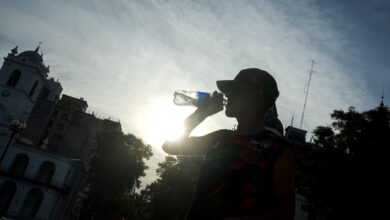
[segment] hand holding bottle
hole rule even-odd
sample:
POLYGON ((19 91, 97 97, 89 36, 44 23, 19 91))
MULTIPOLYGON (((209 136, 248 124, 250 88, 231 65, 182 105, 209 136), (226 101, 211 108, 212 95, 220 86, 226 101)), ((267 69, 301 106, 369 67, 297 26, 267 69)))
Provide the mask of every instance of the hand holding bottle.
POLYGON ((209 97, 207 100, 206 104, 202 106, 198 106, 198 108, 197 110, 205 116, 210 116, 219 112, 222 111, 226 102, 226 101, 223 96, 223 94, 216 91, 214 91, 209 97))
POLYGON ((222 110, 223 110, 223 106, 226 104, 226 100, 224 98, 222 93, 218 93, 216 90, 212 94, 204 92, 193 91, 177 90, 174 94, 174 100, 173 100, 176 105, 183 106, 193 106, 198 107, 197 112, 199 112, 206 117, 214 114, 222 110))

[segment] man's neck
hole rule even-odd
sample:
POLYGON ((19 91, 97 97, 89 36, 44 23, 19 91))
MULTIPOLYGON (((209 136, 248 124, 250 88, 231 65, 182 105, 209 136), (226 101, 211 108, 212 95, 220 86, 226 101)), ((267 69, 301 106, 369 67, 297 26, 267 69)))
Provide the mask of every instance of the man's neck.
POLYGON ((237 129, 237 133, 241 135, 252 134, 258 133, 263 131, 265 130, 264 123, 264 117, 253 117, 249 118, 237 118, 238 124, 237 129))

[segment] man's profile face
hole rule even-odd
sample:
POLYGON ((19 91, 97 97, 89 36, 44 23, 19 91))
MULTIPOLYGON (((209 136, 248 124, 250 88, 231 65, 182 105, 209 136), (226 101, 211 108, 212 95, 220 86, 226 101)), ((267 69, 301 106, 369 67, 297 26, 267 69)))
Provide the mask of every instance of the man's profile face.
POLYGON ((250 115, 256 112, 258 108, 256 104, 255 90, 249 86, 241 86, 234 88, 230 91, 225 93, 226 98, 227 97, 228 101, 226 106, 225 115, 228 117, 233 117, 237 118, 250 115))

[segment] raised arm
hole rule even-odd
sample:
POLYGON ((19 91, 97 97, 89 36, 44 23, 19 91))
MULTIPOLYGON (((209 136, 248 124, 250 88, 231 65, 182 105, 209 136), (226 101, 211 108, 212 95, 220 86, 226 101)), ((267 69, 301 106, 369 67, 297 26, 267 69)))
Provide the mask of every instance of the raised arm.
POLYGON ((195 112, 190 115, 184 122, 185 131, 181 138, 173 141, 166 141, 162 147, 165 152, 169 154, 178 155, 201 155, 206 153, 209 147, 215 140, 218 136, 216 132, 214 132, 204 136, 194 137, 189 137, 194 128, 195 128, 203 121, 208 117, 222 110, 223 110, 223 93, 214 92, 211 97, 207 105, 208 106, 198 108, 195 112))

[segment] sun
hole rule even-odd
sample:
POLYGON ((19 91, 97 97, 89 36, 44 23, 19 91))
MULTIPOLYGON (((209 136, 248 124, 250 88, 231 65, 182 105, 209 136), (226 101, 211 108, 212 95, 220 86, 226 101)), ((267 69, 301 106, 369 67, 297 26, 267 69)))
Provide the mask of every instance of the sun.
POLYGON ((147 119, 146 128, 147 138, 152 145, 157 145, 161 146, 165 140, 173 140, 179 138, 183 134, 184 130, 183 122, 187 115, 188 117, 188 112, 185 108, 172 105, 157 105, 149 111, 147 115, 147 119))

